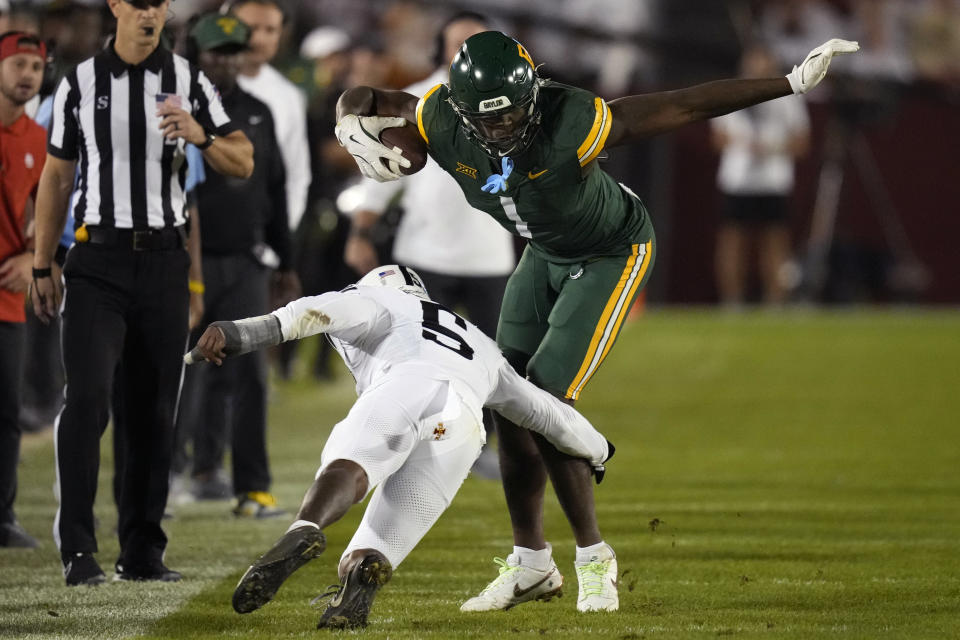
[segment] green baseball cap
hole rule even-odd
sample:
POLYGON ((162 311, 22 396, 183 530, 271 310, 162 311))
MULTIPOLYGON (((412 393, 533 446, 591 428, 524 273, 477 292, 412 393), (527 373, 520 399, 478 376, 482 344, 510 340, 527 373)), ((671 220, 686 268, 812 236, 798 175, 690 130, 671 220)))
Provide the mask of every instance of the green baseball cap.
POLYGON ((198 50, 203 51, 208 51, 213 49, 229 47, 236 50, 245 49, 250 35, 250 30, 248 26, 237 18, 228 14, 211 13, 198 20, 191 30, 189 35, 196 43, 198 50))

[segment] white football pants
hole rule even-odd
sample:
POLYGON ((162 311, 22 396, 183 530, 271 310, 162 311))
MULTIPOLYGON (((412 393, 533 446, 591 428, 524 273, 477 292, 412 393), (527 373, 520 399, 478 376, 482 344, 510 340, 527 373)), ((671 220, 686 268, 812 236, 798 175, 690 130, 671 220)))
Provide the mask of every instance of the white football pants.
POLYGON ((375 489, 359 527, 344 552, 343 557, 358 549, 372 548, 383 553, 395 569, 429 530, 453 499, 479 454, 485 438, 481 417, 466 403, 450 382, 407 375, 390 376, 364 392, 344 419, 334 427, 322 453, 320 472, 331 462, 338 459, 352 460, 367 472, 369 486, 375 489))

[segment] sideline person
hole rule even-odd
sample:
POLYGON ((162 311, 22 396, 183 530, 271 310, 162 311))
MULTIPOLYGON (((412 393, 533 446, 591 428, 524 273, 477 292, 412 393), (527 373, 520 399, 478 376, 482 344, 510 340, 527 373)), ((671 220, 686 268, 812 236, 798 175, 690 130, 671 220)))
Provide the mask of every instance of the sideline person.
POLYGON ((46 46, 37 36, 21 31, 12 31, 0 35, 0 547, 36 548, 37 542, 17 521, 13 507, 16 495, 21 434, 20 413, 25 331, 25 295, 31 281, 34 241, 31 231, 34 200, 45 158, 45 130, 26 115, 25 106, 38 92, 42 82, 46 60, 46 46))
POLYGON ((53 525, 67 586, 100 584, 106 577, 93 555, 97 550, 93 510, 99 467, 99 443, 109 418, 114 377, 119 365, 118 398, 127 413, 117 433, 124 456, 117 469, 120 553, 115 566, 117 579, 175 581, 182 577, 163 563, 167 540, 161 524, 167 498, 175 414, 183 365, 179 356, 187 339, 189 300, 184 201, 185 143, 197 145, 215 170, 245 179, 253 172, 252 145, 225 113, 214 86, 197 68, 159 43, 170 0, 107 0, 117 23, 115 35, 101 53, 78 64, 58 85, 48 140, 48 158, 40 181, 36 210, 36 246, 31 293, 35 314, 47 322, 60 312, 62 282, 50 270, 80 166, 73 211, 76 241, 66 258, 62 330, 63 358, 66 378, 65 403, 55 425, 55 448, 60 505, 53 525))

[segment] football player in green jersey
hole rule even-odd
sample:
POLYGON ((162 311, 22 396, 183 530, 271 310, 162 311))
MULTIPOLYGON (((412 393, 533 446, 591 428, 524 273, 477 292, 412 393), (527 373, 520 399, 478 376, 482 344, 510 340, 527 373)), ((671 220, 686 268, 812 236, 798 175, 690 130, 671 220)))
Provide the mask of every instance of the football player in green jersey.
MULTIPOLYGON (((384 128, 415 123, 433 159, 458 183, 470 205, 489 214, 511 232, 527 239, 527 246, 505 292, 496 341, 513 366, 543 388, 573 403, 610 351, 631 304, 649 277, 656 251, 653 227, 639 198, 596 165, 600 151, 770 100, 808 91, 823 79, 833 56, 858 50, 857 43, 834 39, 815 49, 785 77, 723 80, 674 91, 630 96, 607 101, 584 90, 543 79, 526 48, 503 33, 488 31, 469 37, 452 61, 448 84, 439 84, 420 98, 402 92, 360 87, 345 91, 338 104, 337 139, 355 158, 363 174, 379 181, 398 179, 410 162, 378 141, 384 128)), ((563 581, 544 535, 541 511, 548 474, 575 535, 579 611, 617 610, 617 557, 601 537, 594 510, 590 467, 581 460, 562 455, 542 439, 501 419, 497 423, 502 476, 516 547, 501 565, 499 576, 460 609, 466 611, 504 610, 528 600, 546 600, 560 592, 563 581)))

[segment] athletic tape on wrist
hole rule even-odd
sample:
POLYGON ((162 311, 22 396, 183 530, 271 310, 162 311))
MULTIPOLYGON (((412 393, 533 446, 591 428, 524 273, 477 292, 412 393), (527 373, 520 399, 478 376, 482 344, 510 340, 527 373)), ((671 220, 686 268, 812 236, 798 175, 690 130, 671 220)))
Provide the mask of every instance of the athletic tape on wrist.
POLYGON ((283 341, 279 318, 271 314, 266 315, 229 322, 216 322, 212 324, 222 331, 226 340, 224 351, 229 356, 244 354, 264 347, 278 344, 283 341))

